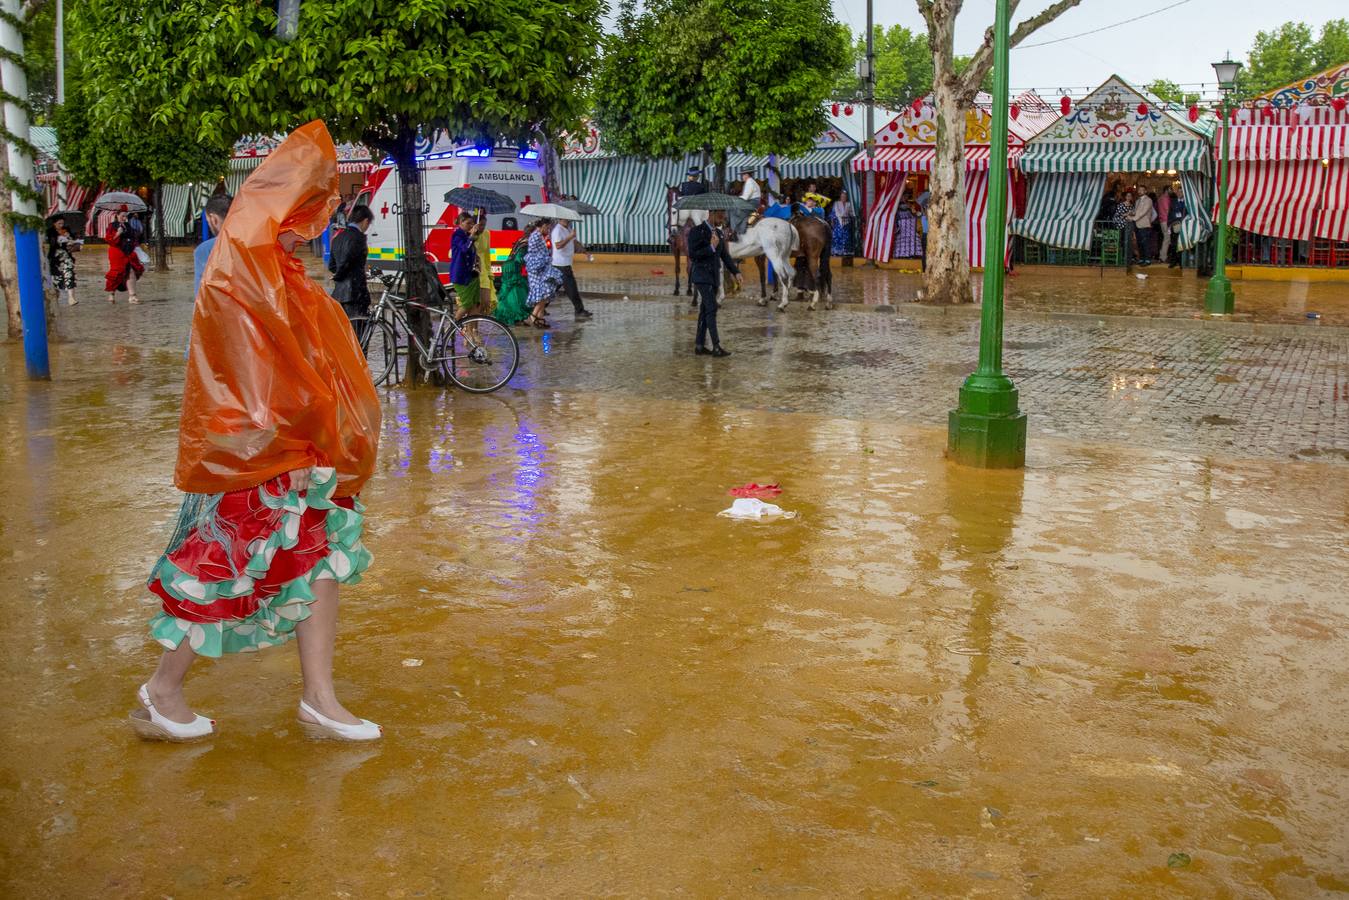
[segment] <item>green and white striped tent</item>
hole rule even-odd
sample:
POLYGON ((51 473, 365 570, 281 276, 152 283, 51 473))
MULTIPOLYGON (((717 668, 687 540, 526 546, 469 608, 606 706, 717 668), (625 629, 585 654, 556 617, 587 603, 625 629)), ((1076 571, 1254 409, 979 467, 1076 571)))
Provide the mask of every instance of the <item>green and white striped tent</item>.
POLYGON ((667 204, 667 188, 685 180, 687 168, 699 163, 698 157, 672 160, 647 160, 630 156, 591 155, 578 159, 566 153, 559 166, 559 185, 561 190, 599 208, 602 214, 583 218, 578 232, 586 245, 594 247, 664 247, 668 241, 667 204))
POLYGON ((1039 134, 1027 142, 1018 165, 1030 177, 1025 217, 1011 221, 1011 232, 1048 246, 1090 250, 1093 225, 1103 196, 1107 174, 1119 172, 1174 171, 1181 182, 1183 195, 1190 213, 1182 223, 1177 242, 1178 249, 1187 250, 1211 234, 1211 131, 1190 124, 1180 111, 1140 92, 1115 75, 1039 134))

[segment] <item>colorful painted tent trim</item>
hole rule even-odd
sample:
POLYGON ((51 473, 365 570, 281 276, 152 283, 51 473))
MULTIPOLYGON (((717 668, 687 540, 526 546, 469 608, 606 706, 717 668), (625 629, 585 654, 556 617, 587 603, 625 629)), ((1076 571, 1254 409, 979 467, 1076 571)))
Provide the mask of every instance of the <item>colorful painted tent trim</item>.
POLYGON ((1344 62, 1286 86, 1272 90, 1261 95, 1260 99, 1267 100, 1272 106, 1284 108, 1306 103, 1326 103, 1337 97, 1349 98, 1349 62, 1344 62))
POLYGON ((1031 176, 1025 217, 1011 221, 1011 233, 1048 246, 1069 249, 1090 250, 1092 240, 1093 224, 1100 207, 1107 173, 1079 173, 1045 172, 1031 176))

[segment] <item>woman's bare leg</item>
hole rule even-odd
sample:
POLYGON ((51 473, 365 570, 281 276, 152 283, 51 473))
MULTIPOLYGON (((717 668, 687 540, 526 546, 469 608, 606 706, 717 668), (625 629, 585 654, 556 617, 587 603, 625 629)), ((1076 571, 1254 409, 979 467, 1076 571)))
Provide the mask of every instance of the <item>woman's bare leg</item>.
POLYGON ((194 721, 194 714, 186 702, 182 690, 185 677, 196 656, 185 638, 176 649, 164 652, 155 673, 149 679, 147 686, 151 701, 159 713, 172 721, 187 724, 194 721))
POLYGON ((332 677, 338 609, 338 582, 324 578, 313 585, 315 599, 309 606, 309 616, 297 624, 296 629, 304 684, 303 698, 306 703, 325 716, 345 724, 358 724, 362 721, 345 709, 336 698, 332 677))
POLYGON ((129 298, 129 302, 135 303, 139 302, 136 291, 138 277, 134 268, 128 268, 127 287, 129 298))

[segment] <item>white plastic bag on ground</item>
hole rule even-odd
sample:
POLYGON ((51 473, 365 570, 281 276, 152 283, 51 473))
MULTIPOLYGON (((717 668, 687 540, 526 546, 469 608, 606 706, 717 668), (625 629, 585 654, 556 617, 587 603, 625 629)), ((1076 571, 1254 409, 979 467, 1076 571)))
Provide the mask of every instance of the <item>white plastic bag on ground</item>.
POLYGON ((773 517, 794 518, 797 513, 783 510, 780 506, 767 503, 756 498, 736 498, 728 509, 722 511, 717 515, 731 518, 756 520, 773 517))

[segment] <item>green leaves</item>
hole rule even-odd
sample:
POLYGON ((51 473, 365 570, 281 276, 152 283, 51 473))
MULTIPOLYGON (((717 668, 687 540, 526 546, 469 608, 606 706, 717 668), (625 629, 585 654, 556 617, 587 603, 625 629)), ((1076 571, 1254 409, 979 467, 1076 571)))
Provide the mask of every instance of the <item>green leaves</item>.
POLYGON ((1303 22, 1288 22, 1270 31, 1258 32, 1249 54, 1247 66, 1240 74, 1239 84, 1242 93, 1260 93, 1284 86, 1349 59, 1349 20, 1337 19, 1326 22, 1321 28, 1319 38, 1314 39, 1312 27, 1303 22))
POLYGON ((757 154, 805 152, 827 124, 822 107, 849 58, 847 34, 833 18, 828 5, 814 0, 652 0, 639 14, 630 3, 621 7, 617 33, 606 38, 603 59, 594 81, 596 118, 607 144, 619 152, 648 157, 668 157, 734 148, 757 154))
POLYGON ((100 61, 88 67, 89 127, 110 134, 148 125, 209 146, 228 146, 241 136, 288 129, 316 117, 324 119, 338 140, 391 135, 404 118, 414 126, 440 122, 456 135, 520 134, 540 121, 576 122, 585 111, 584 81, 600 43, 601 0, 535 0, 523 5, 499 0, 404 0, 371 4, 368 0, 303 0, 297 36, 287 44, 276 40, 274 3, 217 0, 138 0, 133 15, 120 0, 84 0, 72 13, 72 50, 82 59, 100 61))

